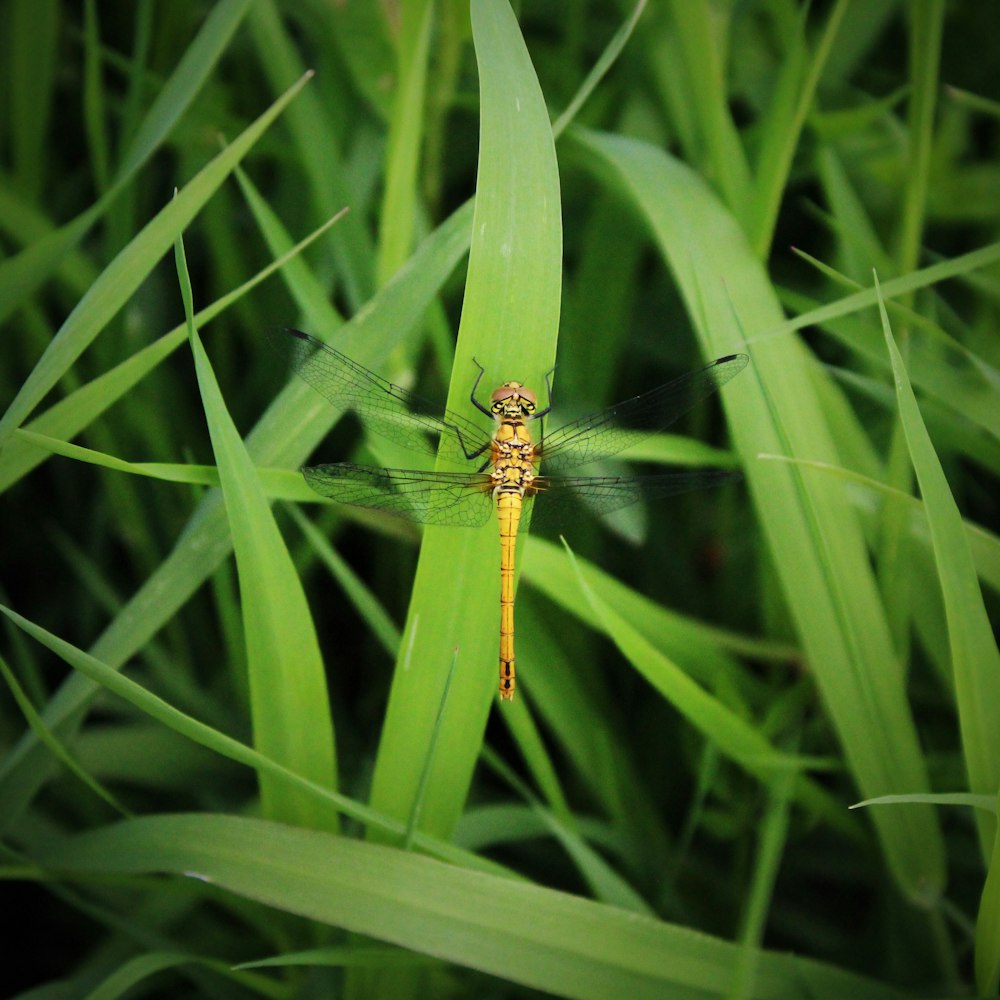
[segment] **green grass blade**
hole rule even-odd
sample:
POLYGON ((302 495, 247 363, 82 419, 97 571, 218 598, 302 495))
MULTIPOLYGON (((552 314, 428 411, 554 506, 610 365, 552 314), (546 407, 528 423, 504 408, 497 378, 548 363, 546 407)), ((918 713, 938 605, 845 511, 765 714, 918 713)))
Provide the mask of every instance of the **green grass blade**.
MULTIPOLYGON (((246 448, 230 417, 193 320, 193 306, 182 241, 176 244, 177 262, 195 367, 226 505, 239 576, 250 687, 254 742, 261 752, 320 785, 336 786, 333 729, 324 666, 306 597, 294 565, 278 529, 246 448)), ((287 789, 264 774, 259 775, 263 815, 308 827, 329 826, 329 814, 317 809, 311 797, 287 789)))
MULTIPOLYGON (((984 997, 996 995, 1000 981, 1000 826, 994 818, 994 840, 988 860, 988 871, 982 893, 976 922, 975 945, 975 976, 979 994, 984 997)), ((1000 812, 1000 801, 996 809, 1000 812)))
MULTIPOLYGON (((481 110, 480 149, 472 246, 448 407, 470 414, 468 396, 475 374, 473 356, 482 364, 492 385, 511 378, 540 386, 554 359, 558 322, 561 273, 560 195, 553 140, 546 107, 516 22, 506 0, 474 0, 473 27, 480 74, 481 110)), ((453 827, 464 802, 497 679, 499 544, 496 523, 481 530, 430 528, 425 533, 399 661, 395 673, 373 781, 372 802, 380 810, 402 818, 410 814, 454 648, 461 651, 422 812, 424 829, 444 833, 453 827)))
POLYGON ((13 0, 6 8, 3 47, 7 91, 4 98, 8 108, 5 120, 10 162, 18 190, 32 195, 33 200, 45 188, 50 165, 46 162, 46 140, 55 110, 54 99, 59 47, 58 42, 59 3, 55 0, 13 0))
MULTIPOLYGON (((214 491, 199 504, 186 530, 171 553, 108 626, 93 647, 94 654, 118 669, 164 626, 230 552, 231 542, 220 495, 214 491)), ((421 244, 412 260, 376 298, 344 328, 345 338, 352 340, 351 355, 370 368, 378 369, 398 342, 412 330, 468 248, 472 214, 472 204, 466 203, 421 244)), ((300 465, 336 416, 311 389, 297 380, 289 385, 248 438, 248 446, 257 465, 300 465)), ((25 735, 0 763, 0 829, 14 821, 49 775, 44 765, 48 755, 31 733, 25 735)), ((68 679, 53 698, 43 715, 50 726, 69 725, 81 716, 98 688, 89 678, 75 676, 68 679)))
POLYGON ((306 83, 308 75, 291 87, 232 144, 202 169, 143 229, 112 261, 63 324, 0 421, 0 446, 7 439, 122 307, 192 219, 235 166, 306 83))
MULTIPOLYGON (((941 590, 944 600, 963 752, 971 792, 988 793, 1000 788, 1000 729, 996 721, 996 706, 1000 705, 1000 652, 987 614, 962 519, 925 426, 891 330, 884 304, 880 301, 880 311, 887 348, 893 368, 900 416, 926 511, 941 590)), ((985 856, 989 858, 995 838, 995 821, 979 814, 980 843, 985 856)))
MULTIPOLYGON (((756 333, 779 326, 781 313, 774 291, 735 223, 706 187, 689 169, 648 145, 618 137, 589 134, 582 142, 642 211, 676 277, 708 359, 752 345, 752 366, 722 394, 733 438, 742 456, 757 515, 799 636, 857 783, 865 795, 927 790, 927 777, 900 671, 896 661, 860 527, 841 491, 833 484, 819 486, 796 475, 773 475, 775 463, 757 463, 753 457, 764 451, 836 462, 836 451, 816 396, 803 347, 791 338, 756 340, 756 333)), ((944 881, 943 847, 935 815, 929 808, 914 807, 905 818, 884 811, 873 816, 889 864, 905 893, 926 903, 935 898, 944 881)))
POLYGON ((787 185, 793 159, 806 118, 815 100, 815 92, 850 0, 840 0, 829 13, 822 35, 814 52, 809 50, 804 37, 805 23, 808 7, 803 7, 800 16, 800 29, 791 40, 790 50, 784 54, 774 100, 764 120, 764 133, 756 166, 752 204, 752 217, 749 222, 748 236, 755 251, 763 260, 768 257, 779 210, 787 185))
POLYGON ((116 184, 129 178, 146 162, 180 120, 216 68, 230 41, 252 4, 252 0, 220 0, 208 12, 204 22, 154 101, 128 146, 118 167, 116 184))
MULTIPOLYGON (((304 172, 307 183, 303 193, 314 206, 315 217, 328 217, 347 204, 352 210, 332 241, 333 251, 337 258, 347 300, 351 308, 360 308, 374 290, 372 240, 364 221, 364 207, 351 189, 341 150, 341 142, 331 111, 339 95, 334 90, 325 95, 316 88, 309 88, 289 109, 286 122, 300 167, 304 172)), ((262 67, 275 91, 280 92, 290 80, 302 75, 304 67, 296 45, 273 0, 255 0, 251 7, 248 25, 262 67)))
POLYGON ((424 125, 425 94, 433 17, 436 5, 430 0, 415 0, 403 6, 397 49, 396 92, 389 127, 385 185, 380 216, 380 239, 376 267, 376 279, 379 286, 383 285, 409 256, 417 219, 418 170, 424 125))
MULTIPOLYGON (((247 976, 224 962, 189 954, 155 951, 137 955, 125 961, 84 996, 84 1000, 115 1000, 123 996, 134 996, 133 988, 148 979, 168 970, 179 969, 182 977, 187 966, 195 966, 217 973, 222 977, 244 985, 247 989, 262 996, 279 1000, 285 995, 278 985, 264 976, 247 976)), ((205 982, 200 982, 201 987, 205 988, 205 982)))
MULTIPOLYGON (((184 738, 225 758, 268 775, 275 782, 294 792, 312 797, 316 808, 321 809, 331 818, 323 826, 333 826, 337 815, 343 815, 365 826, 377 828, 388 834, 402 836, 405 831, 404 825, 387 817, 323 784, 319 784, 290 770, 282 764, 184 712, 108 665, 68 643, 1 604, 0 613, 90 681, 119 697, 184 738)), ((418 832, 414 837, 414 845, 429 854, 451 863, 488 871, 506 873, 500 866, 440 840, 418 832)))
POLYGON ((103 800, 117 812, 124 816, 131 815, 130 811, 121 804, 114 795, 80 765, 56 734, 51 731, 39 714, 4 658, 0 655, 0 672, 9 689, 14 700, 37 737, 64 766, 99 798, 103 800))
POLYGON ((631 36, 649 0, 638 0, 632 11, 606 46, 567 106, 553 123, 552 128, 554 136, 558 138, 575 117, 595 89, 617 60, 631 36))
POLYGON ((689 151, 692 159, 704 163, 706 173, 715 178, 726 203, 734 213, 742 213, 745 222, 752 204, 750 170, 740 136, 732 119, 726 90, 724 58, 724 33, 732 14, 729 10, 719 18, 709 5, 678 0, 670 0, 669 7, 671 20, 678 37, 683 63, 682 82, 694 112, 701 148, 689 151))
POLYGON ((89 0, 85 3, 84 30, 85 48, 83 90, 84 117, 94 177, 98 189, 103 191, 108 185, 110 169, 109 164, 110 157, 106 124, 101 61, 101 45, 95 0, 89 0))
MULTIPOLYGON (((331 302, 327 290, 315 275, 305 260, 301 258, 289 261, 281 276, 299 309, 306 329, 320 331, 332 331, 343 325, 343 319, 331 302)), ((248 205, 261 232, 272 254, 276 256, 287 253, 292 243, 291 237, 281 220, 266 202, 249 177, 242 169, 237 169, 235 175, 248 205)), ((348 210, 345 206, 334 218, 340 220, 348 210)))
MULTIPOLYGON (((316 527, 295 507, 290 507, 289 513, 312 547, 342 589, 349 600, 388 654, 394 658, 398 653, 401 638, 399 629, 377 597, 316 527)), ((302 477, 295 476, 300 482, 302 477)))
MULTIPOLYGON (((68 251, 79 243, 94 222, 104 214, 129 181, 163 142, 182 117, 216 65, 252 0, 220 0, 211 10, 200 30, 155 100, 131 142, 117 173, 113 187, 96 203, 76 218, 9 260, 0 262, 0 323, 22 303, 58 268, 68 251)), ((29 37, 35 42, 44 40, 46 19, 43 15, 31 30, 12 33, 16 57, 30 57, 32 50, 25 40, 29 37)), ((48 82, 46 59, 40 58, 30 66, 31 88, 23 88, 33 99, 46 90, 48 82)), ((28 3, 17 6, 41 11, 38 4, 28 3)), ((38 120, 37 107, 31 106, 31 116, 38 120)), ((37 179, 44 175, 38 170, 37 179)))
MULTIPOLYGON (((835 476, 861 488, 865 497, 875 497, 890 496, 906 504, 909 509, 910 517, 909 531, 914 541, 925 543, 929 541, 927 514, 923 502, 912 496, 900 493, 891 486, 842 467, 797 459, 796 464, 835 476)), ((1000 594, 1000 538, 970 521, 962 521, 966 542, 972 555, 977 575, 996 592, 1000 594)), ((763 460, 790 461, 786 456, 762 454, 758 457, 763 460)))
MULTIPOLYGON (((644 916, 527 883, 464 870, 397 849, 262 821, 221 815, 201 814, 147 817, 93 830, 39 850, 38 860, 48 868, 69 875, 170 873, 203 879, 215 887, 268 906, 428 954, 558 996, 586 1000, 664 1000, 705 1000, 725 996, 740 946, 644 916)), ((779 1000, 805 996, 827 1000, 899 1000, 901 993, 875 981, 807 959, 761 951, 752 997, 779 1000)))
POLYGON ((919 261, 929 191, 934 132, 934 118, 939 86, 939 68, 945 8, 944 0, 931 0, 909 8, 909 48, 911 83, 908 123, 909 129, 908 151, 910 163, 905 171, 906 187, 903 201, 898 259, 899 270, 904 273, 916 267, 919 261))
POLYGON ((657 650, 626 621, 600 600, 577 569, 578 584, 604 630, 615 643, 627 661, 696 728, 717 746, 722 753, 765 783, 771 782, 779 775, 808 766, 808 761, 784 753, 772 747, 758 729, 740 717, 693 681, 675 664, 657 650))
MULTIPOLYGON (((106 372, 70 393, 36 418, 23 429, 28 433, 64 441, 73 438, 116 402, 123 397, 187 339, 187 327, 182 324, 106 372)), ((201 326, 218 316, 276 271, 293 263, 295 257, 341 218, 338 213, 237 288, 196 313, 195 322, 201 326)), ((0 452, 0 492, 4 491, 30 472, 45 458, 19 431, 0 452)), ((174 481, 201 482, 205 480, 184 478, 174 481)), ((287 491, 270 494, 288 496, 287 491)))
POLYGON ((788 772, 777 780, 772 786, 764 819, 761 824, 757 857, 742 923, 741 939, 743 943, 729 1000, 740 1000, 753 995, 758 961, 775 884, 788 837, 791 807, 793 803, 796 778, 795 772, 788 772))

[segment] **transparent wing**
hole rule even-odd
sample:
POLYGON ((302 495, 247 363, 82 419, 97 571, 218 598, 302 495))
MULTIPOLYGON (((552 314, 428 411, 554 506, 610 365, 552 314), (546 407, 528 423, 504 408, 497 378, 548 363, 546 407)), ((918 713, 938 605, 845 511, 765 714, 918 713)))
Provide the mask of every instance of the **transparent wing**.
POLYGON ((474 423, 380 377, 311 335, 292 329, 277 329, 269 333, 269 342, 299 376, 334 405, 349 407, 358 413, 370 428, 387 439, 424 454, 437 455, 439 441, 443 453, 452 460, 463 463, 488 451, 488 435, 474 423))
POLYGON ((694 470, 635 477, 558 477, 540 476, 534 480, 533 487, 536 491, 536 502, 533 507, 532 526, 557 527, 571 522, 573 515, 579 512, 581 505, 596 515, 603 515, 643 500, 654 500, 682 493, 741 480, 743 476, 738 470, 694 470))
POLYGON ((540 450, 543 470, 548 474, 610 457, 636 443, 636 432, 650 434, 666 428, 701 400, 712 394, 741 371, 748 363, 748 355, 738 354, 718 359, 704 368, 684 375, 646 393, 571 422, 543 437, 540 450))
POLYGON ((485 524, 492 514, 493 506, 490 492, 493 482, 489 475, 388 469, 342 463, 306 467, 302 471, 309 486, 320 494, 338 502, 384 511, 409 520, 428 524, 476 527, 485 524))

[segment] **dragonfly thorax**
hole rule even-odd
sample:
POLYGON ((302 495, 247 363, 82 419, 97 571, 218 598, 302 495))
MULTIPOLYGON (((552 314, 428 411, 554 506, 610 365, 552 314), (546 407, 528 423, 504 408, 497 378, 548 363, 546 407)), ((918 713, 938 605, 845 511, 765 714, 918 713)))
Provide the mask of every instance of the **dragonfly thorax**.
POLYGON ((525 419, 533 415, 537 406, 537 398, 534 392, 516 381, 510 381, 505 383, 491 394, 491 411, 498 420, 525 419))

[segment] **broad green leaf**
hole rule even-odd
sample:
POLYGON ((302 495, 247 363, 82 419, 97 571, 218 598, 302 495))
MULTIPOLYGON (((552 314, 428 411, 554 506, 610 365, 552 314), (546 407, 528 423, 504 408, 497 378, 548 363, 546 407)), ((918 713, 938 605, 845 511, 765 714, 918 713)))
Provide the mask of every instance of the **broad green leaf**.
MULTIPOLYGON (((664 1000, 708 1000, 726 995, 740 946, 692 930, 546 888, 447 865, 405 851, 254 819, 202 814, 147 817, 96 829, 40 850, 39 862, 68 876, 173 874, 202 879, 218 889, 326 924, 399 945, 558 996, 586 1000, 664 1000)), ((805 996, 835 1000, 897 1000, 902 994, 885 985, 811 960, 761 950, 751 998, 791 1000, 805 996)))
MULTIPOLYGON (((507 0, 474 0, 472 9, 481 98, 479 167, 470 259, 448 408, 474 416, 468 396, 476 374, 473 357, 485 368, 487 379, 493 386, 513 377, 529 385, 541 385, 554 360, 561 280, 561 228, 559 187, 552 132, 537 79, 507 0)), ((400 654, 394 677, 373 781, 372 804, 398 818, 409 816, 455 648, 460 654, 423 807, 423 828, 445 835, 462 810, 497 681, 499 614, 499 538, 495 522, 482 529, 428 528, 425 533, 400 654)))

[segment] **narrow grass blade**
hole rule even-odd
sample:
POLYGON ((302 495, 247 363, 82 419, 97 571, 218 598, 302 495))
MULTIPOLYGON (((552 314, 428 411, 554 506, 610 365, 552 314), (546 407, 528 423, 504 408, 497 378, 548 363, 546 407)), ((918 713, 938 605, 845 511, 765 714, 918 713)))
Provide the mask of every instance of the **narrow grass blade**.
MULTIPOLYGON (((231 541, 220 493, 212 492, 198 505, 186 530, 171 553, 108 626, 93 647, 94 654, 118 669, 161 629, 231 551, 231 541)), ((472 215, 471 204, 466 203, 421 244, 411 261, 344 329, 352 357, 374 370, 379 368, 395 345, 415 328, 432 300, 468 249, 472 215)), ((247 438, 248 447, 257 465, 300 465, 337 416, 310 388, 298 381, 289 385, 247 438)), ((30 732, 0 761, 0 830, 15 822, 21 811, 50 774, 45 765, 47 753, 30 732)), ((70 725, 80 718, 98 688, 89 678, 76 676, 69 678, 53 698, 43 714, 49 726, 70 725)))
MULTIPOLYGON (((812 384, 814 376, 802 344, 790 337, 761 339, 756 334, 779 326, 781 313, 773 290, 738 226, 698 176, 656 148, 622 137, 588 134, 580 140, 641 210, 673 272, 696 325, 706 359, 751 347, 752 366, 721 394, 734 442, 742 455, 759 522, 809 665, 840 738, 855 780, 866 796, 928 789, 926 770, 860 525, 837 484, 819 485, 796 474, 775 474, 777 463, 757 463, 753 457, 764 451, 837 463, 837 451, 812 384)), ((903 818, 885 810, 872 814, 888 862, 901 887, 912 899, 930 905, 944 882, 943 844, 935 815, 928 807, 915 806, 903 818)))
MULTIPOLYGON (((1000 703, 1000 652, 987 614, 962 519, 925 426, 891 330, 885 306, 880 297, 879 303, 884 335, 893 370, 900 416, 924 503, 948 624, 948 633, 963 752, 971 792, 988 794, 1000 787, 1000 730, 996 718, 996 708, 1000 703)), ((980 813, 978 819, 981 847, 987 859, 993 850, 996 823, 980 813)))
POLYGON ((212 194, 308 80, 308 74, 290 88, 233 143, 202 169, 112 261, 63 324, 0 421, 0 446, 7 439, 122 307, 212 194))
POLYGON ((385 184, 379 226, 380 241, 376 267, 376 282, 382 286, 409 257, 417 218, 418 168, 424 128, 425 94, 433 17, 436 5, 430 0, 415 0, 403 5, 397 49, 396 91, 389 128, 385 184))
MULTIPOLYGON (((900 493, 891 486, 844 468, 821 463, 800 460, 795 463, 840 478, 861 489, 865 496, 891 496, 907 505, 910 516, 909 530, 914 541, 926 543, 930 540, 926 510, 923 502, 914 497, 900 493)), ((1000 594, 1000 538, 971 522, 963 520, 963 528, 967 544, 973 557, 977 575, 996 592, 1000 594)), ((789 461, 788 457, 765 454, 757 457, 763 460, 789 461)))
POLYGON ((581 108, 616 61, 630 38, 647 4, 647 0, 638 0, 629 15, 609 42, 567 106, 553 123, 552 129, 554 135, 557 139, 564 130, 574 119, 581 108))
MULTIPOLYGON (((106 211, 136 173, 152 155, 181 118, 214 68, 252 0, 220 0, 210 11, 198 33, 153 103, 134 136, 119 166, 113 186, 92 206, 76 218, 9 260, 0 262, 0 323, 22 303, 56 270, 66 253, 80 242, 88 230, 106 211)), ((31 50, 25 39, 41 40, 41 31, 15 31, 10 36, 18 40, 14 48, 16 55, 28 57, 31 50)), ((44 91, 48 82, 46 68, 35 63, 30 70, 32 80, 44 91)), ((32 106, 31 115, 37 116, 37 108, 32 106)))
MULTIPOLYGON (((186 326, 182 324, 111 369, 61 399, 27 425, 25 430, 44 436, 66 440, 71 439, 126 394, 188 338, 186 326)), ((340 218, 338 213, 243 284, 195 314, 195 323, 205 324, 219 315, 276 271, 284 267, 340 218)), ((4 491, 43 461, 38 449, 27 444, 26 440, 15 435, 0 453, 0 492, 4 491)))
POLYGON ((754 249, 762 260, 768 257, 778 213, 787 185, 793 159, 807 114, 814 103, 816 90, 850 0, 838 0, 828 14, 825 27, 815 51, 809 51, 804 35, 808 6, 801 8, 798 27, 781 61, 781 73, 775 89, 775 97, 764 119, 764 132, 757 162, 752 202, 753 216, 749 221, 748 236, 754 249))
MULTIPOLYGON (((263 753, 320 785, 335 787, 333 726, 323 663, 306 597, 241 437, 232 422, 193 321, 191 295, 182 242, 176 244, 177 262, 197 377, 218 467, 239 573, 255 744, 263 753)), ((287 789, 262 773, 260 779, 262 806, 265 816, 308 827, 330 826, 330 814, 317 809, 311 797, 287 789)))
POLYGON ((38 738, 63 765, 72 774, 96 795, 123 816, 131 815, 130 811, 122 805, 114 795, 80 765, 56 734, 51 731, 37 711, 4 658, 0 655, 0 672, 21 712, 38 738))
MULTIPOLYGON (((344 294, 351 309, 359 309, 374 290, 372 262, 374 258, 371 236, 364 223, 365 207, 352 192, 341 148, 344 144, 324 94, 311 87, 289 108, 286 123, 294 148, 294 156, 307 178, 303 194, 314 207, 315 217, 327 217, 346 204, 353 209, 331 243, 338 261, 338 271, 343 277, 344 294)), ((260 63, 274 90, 279 92, 305 71, 298 48, 274 0, 254 0, 247 23, 260 63)), ((338 96, 334 88, 328 96, 333 100, 338 96)))
MULTIPOLYGON (((481 109, 480 149, 472 245, 448 408, 474 416, 469 399, 476 357, 493 385, 514 377, 527 384, 542 385, 554 359, 561 285, 561 229, 559 185, 552 133, 542 94, 508 0, 473 0, 473 30, 480 75, 481 109)), ((445 833, 451 829, 463 806, 496 682, 499 592, 499 543, 495 524, 482 530, 430 528, 425 534, 399 660, 396 669, 374 775, 372 801, 378 809, 403 819, 409 816, 428 750, 454 647, 461 651, 422 812, 423 829, 445 833)))
MULTIPOLYGON (((305 259, 292 259, 283 270, 281 276, 293 297, 302 317, 306 329, 322 332, 329 332, 343 325, 344 320, 330 300, 328 290, 314 274, 305 259)), ((266 202, 249 177, 243 170, 238 168, 235 172, 236 179, 259 228, 272 254, 276 256, 286 254, 293 242, 281 220, 266 202)), ((349 211, 345 206, 334 218, 340 220, 349 211)))
POLYGON ((907 144, 910 162, 905 172, 906 184, 902 208, 898 258, 897 262, 900 272, 910 271, 917 266, 920 256, 922 237, 927 208, 933 150, 935 111, 938 99, 941 44, 945 12, 944 0, 931 0, 909 8, 909 46, 911 89, 908 112, 909 140, 907 144))
POLYGON ((197 95, 224 53, 230 40, 252 5, 253 0, 220 0, 209 11, 196 37, 188 47, 164 86, 160 91, 131 141, 118 168, 117 182, 130 177, 145 163, 180 119, 197 95))
MULTIPOLYGON (((692 160, 704 162, 706 174, 715 178, 726 203, 734 213, 743 213, 744 220, 752 203, 750 170, 741 140, 732 117, 725 82, 723 32, 719 30, 715 12, 708 5, 678 0, 670 0, 669 9, 672 22, 676 30, 683 61, 682 82, 694 113, 701 148, 689 150, 692 160)), ((722 17, 733 17, 731 10, 722 17)))
POLYGON ((167 970, 179 970, 182 977, 187 966, 194 966, 216 973, 223 978, 243 985, 247 989, 262 996, 279 1000, 284 994, 276 984, 262 976, 252 976, 234 969, 227 963, 189 954, 154 951, 141 954, 126 960, 95 987, 84 995, 84 1000, 116 1000, 120 997, 134 995, 133 988, 167 970))
POLYGON ((600 600, 587 584, 582 574, 577 570, 578 585, 607 634, 615 643, 627 661, 698 730, 715 744, 722 753, 765 783, 771 783, 778 775, 808 767, 808 761, 776 750, 749 722, 742 719, 693 681, 642 637, 638 632, 600 600))
MULTIPOLYGON (((389 655, 395 657, 398 653, 401 638, 399 629, 377 597, 339 554, 322 533, 295 507, 289 507, 289 513, 316 553, 329 570, 350 601, 389 655)), ((301 483, 301 476, 296 473, 296 477, 301 483)))
POLYGON ((975 945, 975 976, 979 994, 984 997, 996 995, 1000 984, 1000 825, 994 820, 994 840, 988 860, 988 870, 982 893, 976 922, 975 945))
MULTIPOLYGON (((294 772, 273 759, 182 711, 107 664, 73 646, 1 604, 0 613, 90 681, 124 700, 182 737, 224 758, 269 775, 274 782, 284 785, 288 790, 313 797, 315 808, 322 808, 331 817, 343 815, 367 827, 377 827, 387 834, 402 836, 405 831, 404 825, 378 813, 357 801, 294 772)), ((450 863, 498 873, 506 872, 502 867, 445 842, 419 832, 414 835, 414 844, 427 853, 450 863)), ((326 827, 334 826, 336 821, 324 823, 326 827)))

